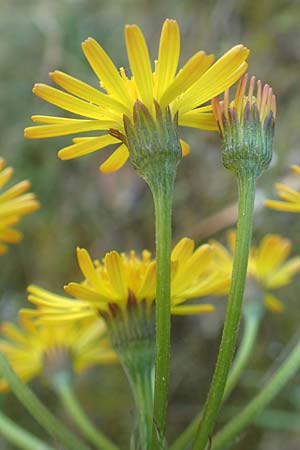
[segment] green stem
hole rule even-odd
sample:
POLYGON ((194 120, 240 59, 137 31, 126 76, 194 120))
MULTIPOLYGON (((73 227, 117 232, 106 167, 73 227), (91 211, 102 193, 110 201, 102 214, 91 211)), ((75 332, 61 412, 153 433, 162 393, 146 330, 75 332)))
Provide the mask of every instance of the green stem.
POLYGON ((18 399, 36 420, 54 439, 58 439, 65 447, 71 450, 90 450, 90 448, 79 441, 80 440, 76 437, 61 424, 41 402, 30 389, 30 388, 21 381, 10 367, 3 355, 0 352, 0 372, 8 383, 12 391, 18 399))
POLYGON ((228 378, 224 394, 223 401, 230 395, 239 380, 242 373, 248 361, 252 351, 257 335, 259 327, 261 316, 260 314, 251 313, 246 311, 244 315, 244 327, 242 339, 236 355, 233 362, 228 378))
MULTIPOLYGON (((257 427, 270 429, 277 430, 282 430, 287 432, 291 432, 300 433, 300 414, 297 410, 295 412, 272 408, 264 410, 260 415, 254 418, 253 423, 257 427)), ((221 420, 226 424, 232 417, 236 416, 241 412, 243 408, 235 406, 225 407, 222 413, 221 420)))
POLYGON ((144 371, 140 371, 136 373, 131 375, 131 379, 132 389, 135 401, 137 412, 137 420, 139 432, 139 443, 138 448, 141 448, 143 450, 149 450, 151 443, 152 422, 153 410, 153 393, 152 372, 152 368, 149 367, 147 370, 146 366, 144 371))
POLYGON ((134 398, 137 414, 137 425, 135 428, 139 433, 132 433, 132 445, 134 449, 149 450, 151 439, 153 408, 153 376, 155 354, 154 317, 154 308, 149 308, 145 301, 138 304, 133 305, 123 314, 114 317, 107 321, 108 330, 113 347, 118 354, 120 361, 128 379, 134 398))
MULTIPOLYGON (((252 311, 248 307, 244 314, 244 326, 242 340, 230 371, 224 394, 223 401, 230 395, 240 377, 240 376, 248 361, 255 342, 260 321, 261 314, 260 316, 257 309, 252 311)), ((194 438, 201 421, 202 416, 202 412, 200 412, 183 432, 170 447, 170 450, 185 450, 194 438)))
POLYGON ((157 449, 162 450, 165 437, 167 407, 168 401, 169 371, 170 357, 171 307, 170 303, 171 289, 171 247, 172 231, 171 227, 172 213, 172 202, 174 183, 176 170, 173 167, 169 170, 159 170, 160 176, 152 177, 156 180, 149 183, 154 199, 156 223, 156 257, 157 263, 156 308, 156 350, 155 373, 154 402, 152 440, 152 450, 157 449))
POLYGON ((19 426, 14 422, 7 417, 0 411, 0 435, 13 445, 22 450, 55 450, 55 449, 33 435, 19 426))
POLYGON ((81 406, 77 399, 71 384, 70 380, 65 377, 60 377, 58 381, 53 384, 56 391, 60 398, 61 402, 72 418, 85 437, 100 450, 119 450, 119 448, 112 442, 93 425, 81 406))
POLYGON ((251 240, 256 177, 252 170, 239 172, 237 175, 239 191, 239 209, 237 229, 237 237, 234 257, 232 278, 222 338, 216 365, 215 371, 204 409, 202 419, 194 441, 193 450, 204 450, 213 431, 214 427, 222 402, 229 372, 235 349, 239 328, 243 296, 247 271, 249 251, 251 240))
POLYGON ((220 450, 226 447, 226 445, 257 417, 262 410, 266 407, 286 384, 298 371, 300 367, 300 343, 299 341, 285 361, 265 386, 255 398, 215 436, 213 441, 212 450, 220 450))
POLYGON ((260 416, 254 419, 254 423, 255 425, 263 428, 267 428, 275 430, 282 430, 290 432, 300 433, 300 414, 287 411, 283 410, 275 410, 271 409, 273 410, 268 410, 264 411, 260 416))

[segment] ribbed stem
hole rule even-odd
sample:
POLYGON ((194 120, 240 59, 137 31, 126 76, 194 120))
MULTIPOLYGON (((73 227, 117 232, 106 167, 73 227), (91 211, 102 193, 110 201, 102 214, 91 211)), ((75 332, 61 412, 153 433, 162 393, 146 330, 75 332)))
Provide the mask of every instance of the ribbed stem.
POLYGON ((169 375, 170 353, 171 311, 170 299, 171 293, 171 250, 172 230, 171 226, 172 214, 172 204, 173 190, 175 175, 175 168, 168 171, 164 170, 158 171, 157 177, 152 177, 149 183, 154 199, 156 223, 156 256, 157 264, 156 299, 156 351, 155 374, 154 403, 152 440, 152 450, 162 450, 164 446, 166 425, 166 419, 168 399, 169 375))
POLYGON ((236 355, 233 362, 232 367, 229 374, 224 394, 223 401, 228 397, 235 387, 240 378, 241 375, 245 368, 253 349, 256 339, 259 327, 261 316, 261 314, 257 314, 245 311, 244 318, 244 328, 241 342, 236 355))
POLYGON ((218 356, 215 371, 204 409, 202 419, 193 444, 193 450, 205 450, 209 439, 213 431, 214 427, 222 402, 226 384, 236 344, 239 328, 241 314, 243 295, 247 271, 249 251, 251 240, 256 176, 252 170, 239 172, 237 177, 238 181, 239 195, 239 209, 237 229, 237 237, 233 265, 232 280, 229 295, 223 333, 218 356))
POLYGON ((89 418, 84 411, 77 399, 69 379, 70 378, 60 377, 53 384, 56 391, 59 396, 62 403, 68 413, 83 434, 90 443, 95 445, 98 450, 120 450, 117 446, 92 424, 89 418))
POLYGON ((41 402, 30 389, 30 388, 21 381, 10 367, 3 355, 0 352, 0 372, 9 385, 12 391, 18 399, 42 427, 55 439, 59 440, 67 449, 74 450, 90 450, 90 448, 84 444, 61 424, 61 422, 55 418, 52 414, 41 402))
POLYGON ((139 442, 137 448, 144 450, 149 450, 151 443, 152 422, 153 410, 153 382, 152 378, 153 372, 153 366, 145 366, 143 370, 130 375, 132 389, 135 401, 137 412, 137 421, 139 433, 139 442))
POLYGON ((136 408, 136 413, 138 436, 134 433, 132 437, 135 447, 144 450, 150 450, 151 439, 153 408, 153 378, 155 351, 154 320, 154 309, 145 302, 138 304, 133 302, 127 310, 112 318, 107 321, 108 329, 113 347, 118 354, 122 365, 127 376, 132 390, 136 408))
POLYGON ((212 450, 223 450, 227 445, 233 439, 248 425, 254 420, 257 416, 272 400, 293 376, 299 371, 300 365, 300 343, 299 341, 290 354, 282 365, 268 382, 268 383, 250 403, 236 416, 214 437, 213 441, 212 450))
POLYGON ((33 435, 19 426, 14 422, 7 417, 0 411, 0 435, 9 442, 17 448, 24 450, 55 450, 55 449, 33 435))

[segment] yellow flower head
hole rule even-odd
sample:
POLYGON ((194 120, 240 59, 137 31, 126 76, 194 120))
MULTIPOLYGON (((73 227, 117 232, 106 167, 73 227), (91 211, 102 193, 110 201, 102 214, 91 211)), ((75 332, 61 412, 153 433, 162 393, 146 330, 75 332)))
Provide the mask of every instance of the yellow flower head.
MULTIPOLYGON (((276 186, 278 197, 283 201, 267 200, 265 202, 265 206, 269 207, 269 208, 281 211, 296 212, 300 212, 300 193, 289 187, 278 182, 275 186, 276 186)), ((299 176, 300 174, 300 167, 297 165, 291 165, 291 169, 293 173, 299 176)))
MULTIPOLYGON (((98 364, 109 364, 116 361, 117 357, 111 347, 104 321, 100 319, 92 323, 84 321, 79 323, 49 324, 42 324, 23 318, 19 326, 7 322, 3 323, 1 328, 3 336, 0 340, 0 349, 16 373, 23 381, 27 382, 37 376, 43 374, 47 376, 47 372, 53 373, 57 370, 73 370, 78 373, 91 366, 98 364)), ((0 380, 0 389, 7 389, 6 380, 0 380)))
MULTIPOLYGON (((207 129, 217 129, 210 106, 201 106, 222 92, 237 81, 245 71, 247 67, 246 59, 250 51, 242 45, 237 45, 230 50, 213 65, 214 57, 200 50, 188 60, 181 70, 177 71, 180 51, 180 31, 176 21, 167 19, 163 25, 157 59, 152 68, 146 43, 140 27, 133 25, 125 26, 125 38, 131 74, 127 74, 124 68, 118 70, 103 48, 91 37, 81 44, 84 54, 100 82, 100 89, 96 89, 81 81, 65 73, 58 71, 50 73, 51 80, 66 91, 62 91, 44 84, 36 84, 32 91, 39 97, 67 111, 83 117, 78 119, 36 115, 31 118, 42 125, 25 129, 25 136, 31 138, 44 138, 93 131, 102 131, 101 135, 94 137, 78 137, 73 139, 73 144, 60 150, 58 156, 64 160, 72 159, 101 149, 109 145, 118 144, 117 148, 107 160, 100 166, 100 170, 105 173, 116 171, 125 164, 129 155, 127 145, 119 141, 117 132, 124 133, 123 115, 132 118, 134 106, 137 101, 142 102, 154 116, 154 99, 162 110, 169 107, 173 117, 178 114, 179 125, 207 129), (114 129, 113 136, 109 130, 114 129)), ((182 155, 188 153, 188 145, 182 142, 182 155)))
MULTIPOLYGON (((92 261, 86 249, 77 248, 77 255, 80 268, 85 278, 82 283, 72 282, 65 286, 66 292, 73 296, 76 300, 53 294, 36 286, 29 286, 29 301, 38 306, 38 310, 23 310, 23 314, 38 316, 43 320, 74 320, 78 318, 93 317, 101 315, 106 318, 120 315, 126 317, 129 310, 142 304, 149 313, 155 301, 156 283, 156 262, 148 251, 144 249, 140 259, 133 250, 127 255, 113 251, 106 254, 102 262, 92 261)), ((184 238, 173 249, 171 258, 172 264, 171 287, 171 313, 180 315, 205 313, 213 311, 213 306, 208 304, 197 304, 185 305, 186 300, 208 295, 218 294, 226 289, 229 283, 227 274, 217 272, 214 265, 211 247, 206 244, 202 245, 195 250, 192 239, 184 238)))
POLYGON ((28 193, 30 186, 30 181, 25 180, 14 185, 5 191, 2 189, 11 178, 13 174, 13 167, 5 167, 5 161, 0 157, 0 255, 6 252, 7 246, 3 243, 17 243, 21 241, 22 237, 22 233, 12 227, 20 221, 22 215, 24 215, 34 211, 39 208, 39 203, 33 193, 28 193))
MULTIPOLYGON (((295 274, 299 272, 300 266, 300 256, 298 256, 288 259, 291 249, 291 241, 276 234, 267 234, 261 241, 258 246, 251 246, 248 265, 248 281, 254 280, 264 293, 265 304, 267 308, 275 312, 281 312, 284 308, 283 303, 268 291, 277 289, 290 283, 295 274)), ((227 273, 231 273, 232 270, 233 256, 235 244, 235 232, 229 232, 228 237, 230 252, 221 244, 215 241, 210 242, 214 250, 217 264, 227 273)))

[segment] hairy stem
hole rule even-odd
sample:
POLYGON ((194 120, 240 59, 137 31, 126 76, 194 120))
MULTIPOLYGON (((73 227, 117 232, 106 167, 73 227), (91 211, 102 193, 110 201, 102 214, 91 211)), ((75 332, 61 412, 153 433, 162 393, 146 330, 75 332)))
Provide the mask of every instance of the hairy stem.
POLYGON ((244 289, 247 271, 248 259, 252 233, 252 227, 256 177, 252 170, 239 172, 237 177, 239 190, 239 209, 237 229, 237 237, 234 257, 232 278, 222 338, 214 374, 200 424, 198 428, 193 446, 193 450, 205 450, 209 439, 213 431, 215 423, 220 410, 235 348, 238 334, 241 314, 244 289))
POLYGON ((161 171, 161 176, 156 178, 154 182, 148 182, 152 191, 154 199, 156 222, 156 249, 157 271, 156 302, 156 350, 155 373, 154 402, 153 424, 152 435, 152 449, 162 450, 164 444, 166 424, 166 419, 168 399, 169 373, 170 356, 171 308, 170 302, 171 290, 171 247, 172 231, 171 227, 172 211, 172 200, 175 175, 175 169, 171 169, 169 172, 161 171))

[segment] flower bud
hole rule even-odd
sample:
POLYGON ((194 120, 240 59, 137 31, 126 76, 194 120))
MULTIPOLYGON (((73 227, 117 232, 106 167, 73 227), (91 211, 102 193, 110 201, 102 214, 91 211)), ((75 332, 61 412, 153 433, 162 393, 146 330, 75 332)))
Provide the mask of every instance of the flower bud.
POLYGON ((238 85, 235 97, 231 103, 229 100, 229 90, 225 90, 224 99, 221 103, 217 97, 213 101, 213 108, 215 117, 218 124, 223 143, 222 156, 224 166, 237 174, 250 171, 256 176, 260 175, 262 171, 267 169, 271 161, 274 130, 276 111, 276 100, 271 87, 266 84, 263 88, 260 80, 256 81, 254 75, 250 80, 248 92, 245 96, 249 76, 245 75, 241 79, 238 85), (254 90, 256 86, 256 96, 254 96, 254 90))

